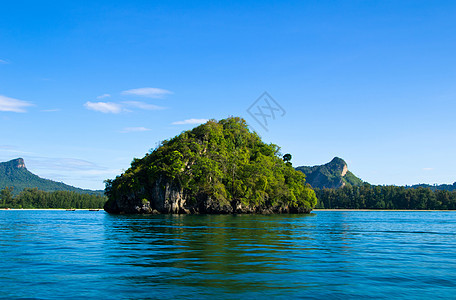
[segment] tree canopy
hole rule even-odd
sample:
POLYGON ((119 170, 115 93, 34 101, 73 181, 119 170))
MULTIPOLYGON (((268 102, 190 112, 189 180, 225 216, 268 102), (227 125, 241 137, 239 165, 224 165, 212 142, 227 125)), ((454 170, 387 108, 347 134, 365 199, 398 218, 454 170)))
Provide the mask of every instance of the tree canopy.
POLYGON ((13 197, 13 189, 9 187, 0 190, 0 208, 81 208, 79 209, 88 208, 86 209, 94 208, 92 209, 102 208, 107 199, 104 196, 87 194, 70 191, 61 191, 47 192, 39 190, 36 188, 26 188, 17 195, 13 197))
POLYGON ((452 210, 456 209, 456 191, 438 190, 433 191, 429 188, 417 187, 419 188, 410 188, 399 186, 378 186, 366 184, 362 186, 348 186, 338 189, 315 189, 318 199, 317 208, 335 209, 339 208, 354 209, 390 209, 439 210, 452 210))

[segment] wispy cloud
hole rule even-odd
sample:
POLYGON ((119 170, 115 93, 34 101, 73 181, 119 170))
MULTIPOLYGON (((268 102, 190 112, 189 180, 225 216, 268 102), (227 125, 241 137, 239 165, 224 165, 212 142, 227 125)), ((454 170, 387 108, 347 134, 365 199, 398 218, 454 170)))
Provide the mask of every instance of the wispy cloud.
POLYGON ((188 119, 186 120, 173 122, 172 125, 178 125, 195 124, 200 124, 205 123, 209 120, 207 119, 188 119))
POLYGON ((163 107, 147 103, 143 102, 135 101, 124 101, 122 103, 128 106, 137 108, 145 110, 162 110, 166 108, 164 107, 163 107))
POLYGON ((31 167, 40 169, 42 168, 51 170, 55 171, 59 170, 60 171, 69 171, 92 170, 102 170, 107 169, 100 166, 95 163, 89 161, 76 158, 54 158, 35 156, 31 156, 26 158, 26 165, 28 161, 31 167))
POLYGON ((99 96, 95 97, 98 99, 102 99, 111 97, 111 95, 106 93, 104 94, 103 94, 99 96))
POLYGON ((29 102, 12 98, 0 95, 0 111, 22 113, 27 112, 25 108, 34 105, 29 102))
POLYGON ((0 64, 9 64, 10 62, 6 60, 0 59, 0 64))
POLYGON ((87 109, 104 113, 110 113, 117 114, 123 112, 131 112, 133 108, 144 110, 162 110, 167 108, 165 107, 159 106, 152 104, 147 103, 138 101, 126 101, 118 103, 112 102, 95 102, 88 101, 84 105, 87 109))
POLYGON ((433 168, 427 167, 422 169, 422 170, 427 171, 431 171, 435 169, 433 168))
POLYGON ((34 156, 24 156, 25 163, 30 171, 41 177, 51 179, 57 181, 63 181, 68 184, 76 186, 81 186, 78 184, 74 184, 83 178, 86 180, 90 180, 97 184, 101 185, 101 181, 105 178, 113 177, 117 174, 121 173, 121 170, 107 168, 96 163, 76 158, 54 158, 34 156))
POLYGON ((126 133, 139 132, 143 132, 150 131, 151 129, 143 127, 128 127, 124 128, 121 132, 122 133, 126 133))
POLYGON ((145 97, 154 98, 162 98, 167 95, 172 93, 173 92, 164 89, 156 88, 147 87, 143 88, 140 88, 127 90, 122 92, 122 95, 133 95, 145 97))
POLYGON ((121 105, 116 103, 108 102, 93 102, 87 101, 84 105, 87 109, 104 113, 110 113, 117 114, 121 112, 123 110, 121 105))
POLYGON ((23 151, 14 146, 6 145, 0 145, 0 152, 3 152, 12 153, 15 155, 19 156, 25 154, 32 154, 34 153, 30 152, 23 151))

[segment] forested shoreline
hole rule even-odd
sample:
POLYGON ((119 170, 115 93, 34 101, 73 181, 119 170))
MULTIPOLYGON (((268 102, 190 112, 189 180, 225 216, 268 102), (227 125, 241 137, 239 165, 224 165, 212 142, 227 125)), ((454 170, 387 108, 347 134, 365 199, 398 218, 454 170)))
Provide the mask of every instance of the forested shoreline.
POLYGON ((314 189, 318 200, 315 209, 394 209, 417 210, 456 210, 456 191, 438 190, 433 191, 429 188, 420 187, 414 188, 399 186, 377 186, 366 184, 362 186, 347 186, 337 189, 314 189))
POLYGON ((84 209, 84 208, 91 209, 97 209, 102 208, 107 199, 105 196, 94 195, 90 194, 79 193, 71 191, 64 191, 46 192, 39 190, 36 188, 27 188, 23 190, 17 195, 15 196, 12 188, 8 187, 0 190, 0 208, 60 208, 67 209, 71 208, 84 209))
MULTIPOLYGON (((337 189, 314 189, 318 200, 315 209, 381 209, 422 210, 456 210, 456 191, 436 190, 434 191, 429 188, 418 187, 414 188, 399 186, 375 186, 367 184, 359 187, 347 186, 337 189)), ((34 188, 25 189, 16 196, 14 196, 12 188, 6 188, 0 191, 0 208, 62 208, 95 209, 102 208, 107 199, 107 197, 66 191, 45 192, 34 188)))

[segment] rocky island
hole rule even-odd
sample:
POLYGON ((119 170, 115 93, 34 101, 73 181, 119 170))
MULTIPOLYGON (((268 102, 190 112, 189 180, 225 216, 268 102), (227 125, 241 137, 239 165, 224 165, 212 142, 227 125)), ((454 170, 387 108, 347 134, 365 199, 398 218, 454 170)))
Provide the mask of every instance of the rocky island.
POLYGON ((212 214, 257 213, 267 214, 276 213, 309 213, 316 204, 317 200, 314 191, 305 181, 305 175, 292 167, 291 163, 283 161, 277 145, 264 143, 255 132, 250 132, 244 119, 232 117, 218 121, 212 120, 162 143, 143 158, 133 160, 129 169, 115 179, 106 181, 106 194, 108 198, 104 208, 108 213, 123 214, 143 213, 148 214, 156 213, 173 214, 212 214))

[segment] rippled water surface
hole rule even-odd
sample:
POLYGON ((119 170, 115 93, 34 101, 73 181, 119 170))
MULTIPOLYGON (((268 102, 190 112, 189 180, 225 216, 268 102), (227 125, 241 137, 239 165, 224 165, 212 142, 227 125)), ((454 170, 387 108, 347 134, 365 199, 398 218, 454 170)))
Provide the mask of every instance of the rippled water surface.
POLYGON ((347 212, 319 211, 310 215, 240 216, 112 216, 104 212, 74 211, 0 211, 0 298, 71 299, 75 298, 98 299, 212 298, 220 299, 283 298, 345 299, 350 298, 387 299, 392 298, 417 299, 456 298, 456 212, 347 212))

